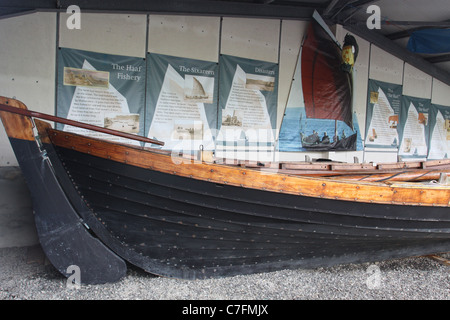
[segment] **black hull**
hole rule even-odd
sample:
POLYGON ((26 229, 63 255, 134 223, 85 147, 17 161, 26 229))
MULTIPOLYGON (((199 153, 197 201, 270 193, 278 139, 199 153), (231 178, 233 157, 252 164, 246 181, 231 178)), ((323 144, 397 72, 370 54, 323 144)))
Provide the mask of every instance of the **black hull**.
POLYGON ((45 145, 60 183, 75 209, 103 243, 125 260, 151 273, 164 276, 188 279, 216 277, 297 268, 309 268, 347 263, 360 263, 450 251, 450 218, 447 207, 427 207, 364 203, 299 196, 213 183, 145 169, 96 157, 72 150, 45 145))
POLYGON ((70 277, 78 284, 100 284, 118 281, 125 276, 127 268, 125 261, 114 253, 94 236, 90 232, 82 222, 81 218, 68 200, 55 175, 51 164, 44 153, 39 148, 36 141, 31 141, 9 138, 31 194, 36 226, 41 246, 46 255, 55 268, 65 276, 70 277), (78 267, 81 272, 77 275, 75 269, 70 266, 78 267))

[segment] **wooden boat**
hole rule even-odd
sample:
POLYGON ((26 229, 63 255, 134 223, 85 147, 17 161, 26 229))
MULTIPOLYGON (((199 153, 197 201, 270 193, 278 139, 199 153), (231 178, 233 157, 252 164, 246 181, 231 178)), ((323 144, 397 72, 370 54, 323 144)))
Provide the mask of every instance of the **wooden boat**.
MULTIPOLYGON (((450 251, 450 187, 444 184, 410 183, 404 181, 372 182, 345 179, 344 174, 378 173, 384 165, 364 164, 312 163, 305 169, 308 163, 266 164, 204 162, 195 158, 179 157, 154 149, 115 143, 57 130, 38 118, 66 123, 71 121, 30 111, 19 101, 0 97, 0 116, 32 195, 36 224, 41 244, 49 259, 62 274, 70 276, 69 266, 75 265, 80 268, 82 283, 100 283, 116 281, 125 275, 127 262, 157 275, 187 279, 218 277, 295 268, 308 268, 346 263, 358 263, 445 252, 450 251), (339 166, 333 177, 307 175, 312 171, 326 172, 339 166), (312 166, 323 166, 318 171, 312 166)), ((449 162, 434 163, 437 173, 446 175, 449 162)), ((153 143, 160 142, 133 135, 127 137, 153 143)), ((399 168, 383 169, 395 174, 395 170, 406 170, 398 163, 399 168)), ((422 168, 409 168, 415 171, 432 169, 422 168)))

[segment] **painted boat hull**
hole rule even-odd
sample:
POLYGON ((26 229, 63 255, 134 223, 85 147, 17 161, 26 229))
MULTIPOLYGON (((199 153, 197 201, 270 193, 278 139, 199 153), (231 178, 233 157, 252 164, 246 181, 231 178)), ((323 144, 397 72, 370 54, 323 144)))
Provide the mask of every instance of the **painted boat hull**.
POLYGON ((40 150, 36 142, 10 138, 10 141, 31 194, 36 227, 42 249, 54 267, 65 276, 73 279, 73 284, 100 284, 118 281, 126 275, 127 267, 125 261, 103 244, 97 237, 93 236, 81 219, 78 213, 71 204, 59 183, 52 166, 45 153, 40 150), (78 274, 75 268, 81 271, 78 274))
POLYGON ((119 256, 151 273, 169 277, 192 279, 235 275, 278 270, 289 268, 308 268, 346 263, 359 263, 448 251, 450 247, 448 208, 434 208, 433 213, 426 207, 379 204, 357 204, 347 201, 333 200, 282 194, 266 191, 249 189, 244 191, 239 187, 224 185, 143 169, 63 148, 57 148, 56 152, 65 167, 58 170, 69 172, 71 183, 65 183, 65 190, 75 199, 81 196, 89 210, 83 210, 83 218, 107 245, 113 249, 119 256))

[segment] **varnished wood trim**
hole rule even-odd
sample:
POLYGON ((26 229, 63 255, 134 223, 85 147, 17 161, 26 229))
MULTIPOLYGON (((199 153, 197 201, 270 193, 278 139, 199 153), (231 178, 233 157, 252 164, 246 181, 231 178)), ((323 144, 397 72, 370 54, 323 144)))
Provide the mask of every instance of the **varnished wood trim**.
POLYGON ((37 119, 34 120, 34 121, 39 134, 39 138, 43 144, 44 143, 51 144, 51 142, 48 136, 48 130, 52 129, 51 125, 47 122, 37 119))
MULTIPOLYGON (((25 116, 2 111, 0 111, 0 117, 7 133, 8 137, 13 138, 31 141, 34 140, 33 128, 33 124, 30 118, 25 116)), ((0 104, 3 104, 22 109, 27 109, 25 105, 21 102, 17 100, 4 97, 0 97, 0 104)))
POLYGON ((110 160, 148 169, 176 175, 215 183, 304 196, 360 202, 407 205, 434 206, 441 206, 448 207, 450 199, 450 190, 449 186, 435 187, 430 187, 422 185, 411 185, 390 186, 374 183, 338 181, 325 178, 313 178, 287 175, 278 173, 276 169, 258 170, 247 168, 206 163, 184 158, 178 158, 141 149, 137 147, 122 145, 56 130, 48 129, 49 138, 55 145, 110 160))
POLYGON ((333 177, 334 180, 361 181, 370 182, 380 182, 409 181, 422 181, 439 180, 441 173, 450 174, 450 169, 443 169, 441 170, 427 170, 399 172, 394 172, 374 174, 366 174, 362 173, 353 175, 342 175, 333 177))

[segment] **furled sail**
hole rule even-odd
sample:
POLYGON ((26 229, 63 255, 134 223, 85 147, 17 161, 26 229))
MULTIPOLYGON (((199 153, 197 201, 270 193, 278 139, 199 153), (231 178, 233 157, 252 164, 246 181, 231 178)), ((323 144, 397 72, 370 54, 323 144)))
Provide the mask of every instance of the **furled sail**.
POLYGON ((346 123, 349 127, 353 128, 352 119, 352 83, 351 74, 343 71, 341 67, 342 61, 341 49, 331 38, 318 22, 313 19, 309 25, 306 38, 303 45, 301 58, 302 74, 302 83, 306 114, 307 118, 322 119, 329 119, 340 120, 346 123))

